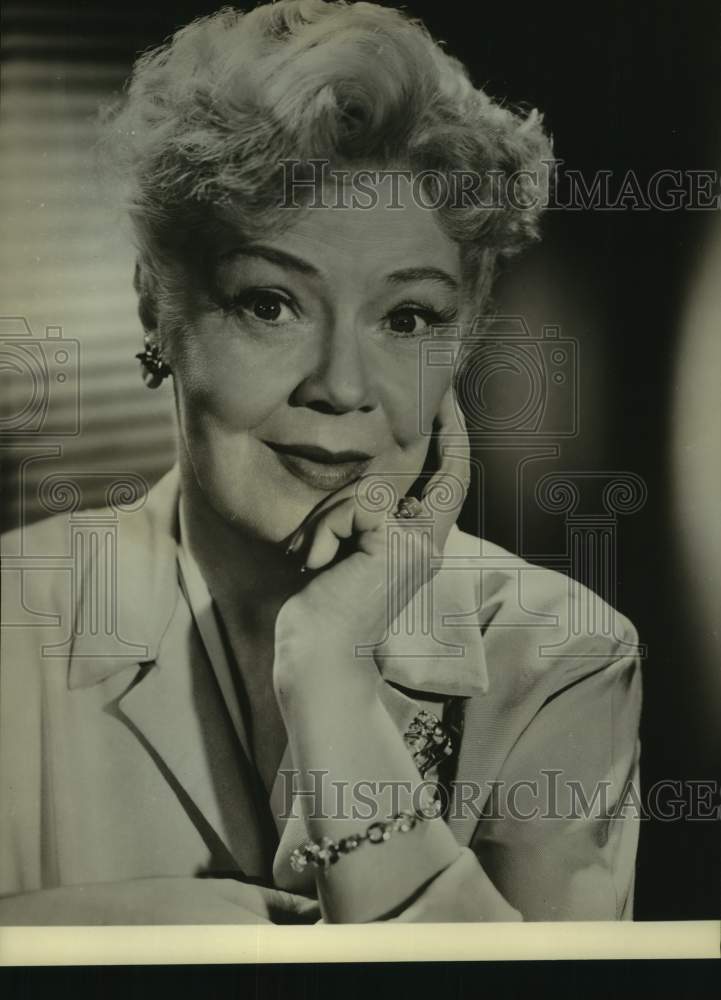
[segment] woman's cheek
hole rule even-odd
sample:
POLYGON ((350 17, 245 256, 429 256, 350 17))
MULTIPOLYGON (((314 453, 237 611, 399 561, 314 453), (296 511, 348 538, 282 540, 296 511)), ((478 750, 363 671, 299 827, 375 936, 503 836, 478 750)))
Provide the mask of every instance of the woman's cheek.
POLYGON ((187 413, 204 413, 229 430, 243 431, 261 424, 288 396, 293 388, 277 358, 269 357, 271 351, 254 349, 238 340, 206 336, 188 345, 179 362, 179 375, 180 389, 187 413))
POLYGON ((219 372, 211 391, 205 401, 205 407, 212 413, 216 420, 230 430, 243 431, 251 429, 264 422, 267 418, 280 404, 287 394, 286 387, 265 370, 262 377, 248 377, 249 372, 227 367, 219 372))
POLYGON ((450 368, 443 366, 425 366, 420 374, 417 362, 411 371, 403 370, 394 377, 386 375, 381 388, 384 405, 394 438, 403 449, 418 448, 421 440, 427 443, 443 397, 451 381, 452 373, 450 368))

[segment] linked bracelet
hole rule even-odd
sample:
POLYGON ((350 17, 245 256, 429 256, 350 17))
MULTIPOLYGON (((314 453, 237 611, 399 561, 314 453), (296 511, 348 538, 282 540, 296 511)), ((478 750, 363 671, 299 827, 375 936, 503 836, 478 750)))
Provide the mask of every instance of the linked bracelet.
POLYGON ((352 834, 337 841, 325 836, 319 841, 308 841, 293 851, 290 857, 290 864, 294 871, 303 872, 309 865, 325 870, 338 861, 340 857, 353 851, 365 843, 378 844, 386 842, 393 834, 410 832, 421 821, 438 816, 441 810, 441 803, 437 799, 428 807, 432 812, 420 811, 402 811, 387 821, 377 821, 370 824, 364 832, 352 834))
MULTIPOLYGON (((431 812, 403 811, 386 821, 373 822, 363 833, 352 834, 338 841, 325 837, 318 841, 309 841, 294 850, 290 857, 291 867, 297 872, 303 872, 309 864, 320 869, 326 869, 337 862, 341 856, 350 853, 364 843, 378 844, 387 841, 393 834, 408 832, 414 828, 418 821, 439 816, 442 804, 436 798, 430 805, 431 812)), ((405 743, 412 755, 415 764, 422 776, 446 757, 450 756, 453 750, 452 741, 441 721, 433 714, 422 709, 412 721, 404 737, 405 743)))

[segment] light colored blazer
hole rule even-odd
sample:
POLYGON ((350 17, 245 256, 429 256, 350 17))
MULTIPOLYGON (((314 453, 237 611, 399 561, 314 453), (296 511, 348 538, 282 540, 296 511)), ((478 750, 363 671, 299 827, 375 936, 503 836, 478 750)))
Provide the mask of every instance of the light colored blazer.
MULTIPOLYGON (((299 839, 294 823, 277 818, 278 804, 288 787, 279 774, 269 802, 239 739, 178 576, 177 547, 178 470, 175 466, 149 493, 146 501, 119 513, 113 508, 59 515, 3 537, 2 664, 0 698, 0 895, 60 886, 164 875, 233 874, 282 885, 287 873, 287 854, 299 839)), ((631 918, 638 825, 640 674, 634 627, 584 587, 453 528, 424 623, 421 615, 388 641, 377 656, 388 710, 402 731, 421 703, 393 685, 459 694, 467 698, 449 826, 461 846, 472 850, 500 894, 527 920, 631 918)), ((286 752, 281 769, 293 764, 286 752)))

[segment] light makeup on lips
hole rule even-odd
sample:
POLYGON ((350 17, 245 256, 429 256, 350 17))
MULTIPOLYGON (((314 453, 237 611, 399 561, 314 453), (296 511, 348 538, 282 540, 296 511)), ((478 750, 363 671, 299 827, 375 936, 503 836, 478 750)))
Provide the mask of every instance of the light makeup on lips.
POLYGON ((264 444, 275 453, 281 465, 294 476, 312 488, 332 492, 345 486, 361 477, 371 461, 371 456, 357 451, 348 451, 332 452, 318 446, 299 444, 280 444, 264 440, 264 444))

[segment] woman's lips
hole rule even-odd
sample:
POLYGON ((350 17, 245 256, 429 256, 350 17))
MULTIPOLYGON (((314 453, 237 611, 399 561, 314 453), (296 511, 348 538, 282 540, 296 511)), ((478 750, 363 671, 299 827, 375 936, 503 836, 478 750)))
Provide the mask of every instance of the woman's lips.
POLYGON ((358 452, 349 451, 333 453, 314 446, 292 445, 282 445, 265 441, 266 445, 275 452, 281 464, 298 479, 315 489, 331 492, 341 488, 361 477, 371 460, 371 456, 358 452))

